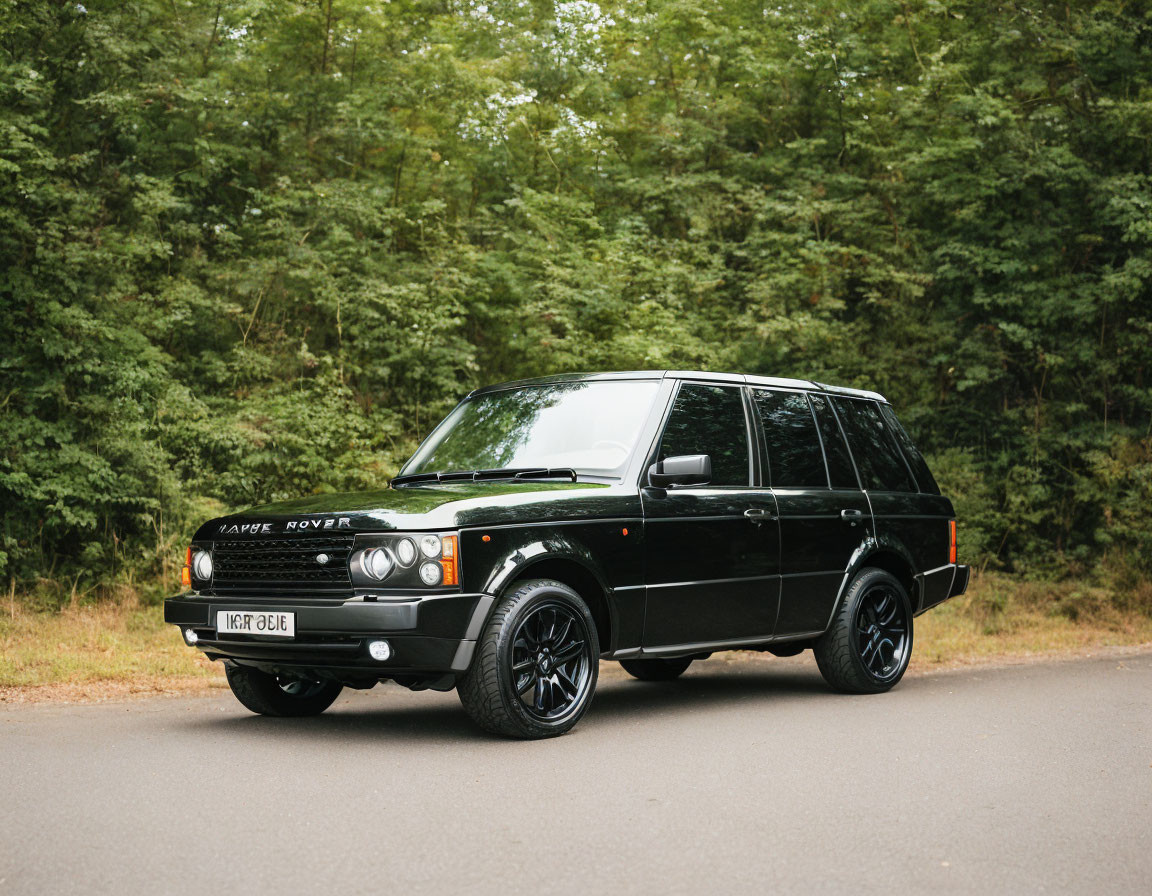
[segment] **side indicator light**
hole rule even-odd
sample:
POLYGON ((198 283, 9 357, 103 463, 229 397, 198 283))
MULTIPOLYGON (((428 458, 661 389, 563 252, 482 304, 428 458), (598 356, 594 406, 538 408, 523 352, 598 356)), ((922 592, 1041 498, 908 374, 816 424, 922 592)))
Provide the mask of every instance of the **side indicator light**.
POLYGON ((441 562, 443 570, 442 585, 459 585, 457 535, 442 536, 442 549, 441 562))
POLYGON ((623 528, 622 531, 623 536, 627 536, 629 534, 629 530, 627 528, 623 528))
POLYGON ((191 574, 192 552, 192 548, 188 547, 185 558, 185 562, 181 570, 181 585, 184 587, 191 587, 191 574))
POLYGON ((483 535, 482 538, 482 542, 487 543, 491 541, 491 536, 487 535, 483 535))
POLYGON ((949 520, 949 563, 954 564, 957 562, 957 525, 956 520, 949 520))

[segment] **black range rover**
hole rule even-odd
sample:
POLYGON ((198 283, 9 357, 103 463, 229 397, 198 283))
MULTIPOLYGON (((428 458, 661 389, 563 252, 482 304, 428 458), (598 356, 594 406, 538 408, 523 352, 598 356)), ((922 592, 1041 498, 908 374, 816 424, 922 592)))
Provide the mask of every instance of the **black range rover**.
POLYGON ((180 627, 186 642, 225 664, 229 685, 244 707, 265 715, 296 716, 322 713, 345 687, 366 688, 390 679, 414 689, 457 690, 467 714, 490 732, 531 738, 561 734, 577 723, 592 699, 600 658, 616 660, 639 680, 671 680, 713 652, 741 647, 791 656, 811 647, 830 686, 854 694, 888 691, 902 676, 911 656, 914 616, 966 589, 970 568, 957 564, 954 510, 885 399, 877 394, 797 380, 709 373, 664 371, 559 376, 482 388, 472 393, 431 433, 386 490, 362 494, 322 495, 256 508, 203 524, 188 551, 183 594, 165 601, 165 620, 180 627))

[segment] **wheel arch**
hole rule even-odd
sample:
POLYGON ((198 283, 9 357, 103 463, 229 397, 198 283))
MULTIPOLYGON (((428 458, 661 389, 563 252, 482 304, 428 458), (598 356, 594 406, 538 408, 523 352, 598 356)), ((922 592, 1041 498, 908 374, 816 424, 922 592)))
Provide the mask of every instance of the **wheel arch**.
POLYGON ((900 544, 869 538, 858 547, 845 570, 841 585, 825 628, 827 630, 843 602, 851 584, 862 570, 869 567, 879 568, 893 575, 904 587, 908 595, 912 614, 918 614, 921 598, 920 580, 915 572, 915 566, 910 555, 900 544))
MULTIPOLYGON (((601 653, 611 652, 615 647, 614 638, 618 630, 617 612, 611 597, 611 590, 594 554, 582 540, 570 531, 554 529, 543 533, 536 533, 527 541, 511 540, 504 545, 499 559, 490 563, 483 592, 494 597, 503 594, 516 582, 538 578, 557 580, 576 591, 588 606, 596 626, 601 653)), ((485 611, 485 617, 491 613, 494 604, 485 611)))
POLYGON ((863 569, 869 567, 882 569, 895 577, 903 585, 908 596, 913 616, 918 612, 921 598, 919 581, 915 574, 911 560, 895 548, 885 545, 880 545, 863 557, 849 578, 849 582, 863 569))
POLYGON ((606 588, 598 575, 585 564, 569 556, 551 555, 528 562, 520 567, 510 582, 509 588, 518 582, 535 579, 551 579, 566 585, 574 590, 586 603, 595 623, 602 654, 611 652, 614 627, 611 607, 606 588))

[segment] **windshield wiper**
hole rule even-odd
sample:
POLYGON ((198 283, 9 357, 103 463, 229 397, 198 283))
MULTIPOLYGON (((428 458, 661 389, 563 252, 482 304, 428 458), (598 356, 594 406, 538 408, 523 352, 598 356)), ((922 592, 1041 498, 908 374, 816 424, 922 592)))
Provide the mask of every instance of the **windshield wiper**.
POLYGON ((474 471, 430 472, 398 476, 390 481, 392 486, 430 482, 439 483, 461 481, 554 479, 560 478, 573 482, 579 481, 576 471, 570 468, 498 468, 474 471))

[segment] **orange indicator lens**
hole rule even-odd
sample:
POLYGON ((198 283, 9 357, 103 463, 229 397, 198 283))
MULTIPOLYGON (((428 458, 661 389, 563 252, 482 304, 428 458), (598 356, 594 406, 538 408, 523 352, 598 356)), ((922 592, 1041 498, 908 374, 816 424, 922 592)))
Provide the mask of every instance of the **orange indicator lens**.
POLYGON ((459 585, 457 535, 442 536, 442 557, 441 562, 443 570, 442 585, 459 585))

